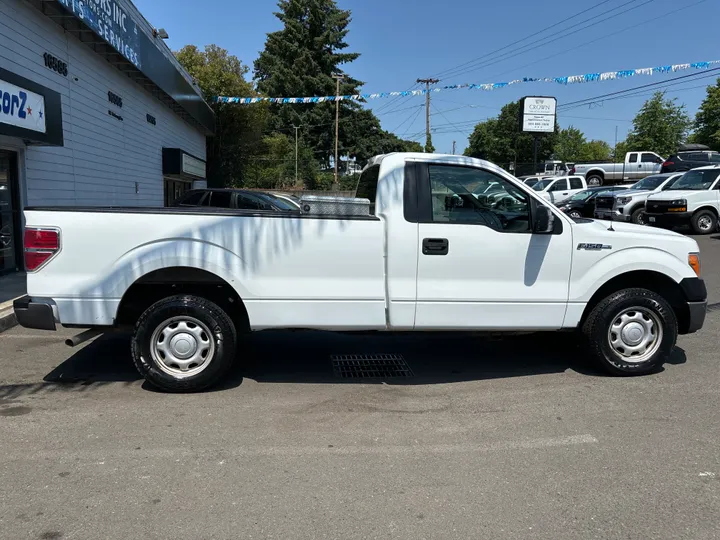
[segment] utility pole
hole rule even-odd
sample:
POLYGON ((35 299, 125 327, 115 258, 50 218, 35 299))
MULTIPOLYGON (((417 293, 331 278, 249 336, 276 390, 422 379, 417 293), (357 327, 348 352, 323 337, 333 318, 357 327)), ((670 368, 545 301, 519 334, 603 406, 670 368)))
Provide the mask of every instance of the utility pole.
POLYGON ((292 126, 295 130, 295 183, 297 187, 298 181, 298 134, 299 126, 292 125, 294 126, 292 126))
POLYGON ((435 84, 440 81, 437 79, 417 79, 416 83, 424 83, 426 87, 426 136, 425 153, 431 153, 435 150, 432 146, 430 130, 430 84, 435 84))
POLYGON ((338 160, 339 132, 339 109, 340 81, 345 77, 341 74, 333 74, 332 76, 336 81, 336 108, 335 131, 335 142, 334 165, 334 178, 335 188, 338 184, 338 160))
POLYGON ((455 155, 456 147, 456 141, 453 141, 452 144, 452 154, 455 155))

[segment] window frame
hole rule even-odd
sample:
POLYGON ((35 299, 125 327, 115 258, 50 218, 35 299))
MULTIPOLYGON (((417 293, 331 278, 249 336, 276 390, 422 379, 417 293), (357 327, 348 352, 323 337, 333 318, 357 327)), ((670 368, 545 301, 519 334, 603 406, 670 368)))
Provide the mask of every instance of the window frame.
POLYGON ((581 177, 571 177, 567 180, 569 181, 569 185, 571 190, 577 189, 582 190, 587 189, 583 185, 581 177), (573 187, 572 182, 575 181, 579 183, 579 187, 573 187))
POLYGON ((628 157, 628 163, 638 163, 639 157, 639 153, 635 152, 636 153, 631 153, 628 157))

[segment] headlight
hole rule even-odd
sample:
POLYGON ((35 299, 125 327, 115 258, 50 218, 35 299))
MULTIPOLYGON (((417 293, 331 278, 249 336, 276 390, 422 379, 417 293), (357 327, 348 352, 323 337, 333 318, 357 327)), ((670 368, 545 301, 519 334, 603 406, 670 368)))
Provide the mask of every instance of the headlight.
POLYGON ((669 206, 687 206, 687 201, 683 199, 676 199, 678 200, 674 200, 669 203, 669 206))
POLYGON ((627 196, 625 197, 618 197, 616 200, 618 205, 624 205, 630 203, 632 199, 632 197, 627 196))

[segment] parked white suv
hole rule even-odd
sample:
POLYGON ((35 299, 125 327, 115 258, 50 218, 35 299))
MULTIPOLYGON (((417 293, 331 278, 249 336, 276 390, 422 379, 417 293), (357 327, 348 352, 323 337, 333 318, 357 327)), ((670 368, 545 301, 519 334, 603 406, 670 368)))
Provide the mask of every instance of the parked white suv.
POLYGON ((647 200, 645 211, 649 225, 668 227, 680 225, 690 225, 696 234, 708 234, 717 230, 720 211, 720 166, 707 166, 688 171, 669 188, 661 193, 650 196, 647 200))

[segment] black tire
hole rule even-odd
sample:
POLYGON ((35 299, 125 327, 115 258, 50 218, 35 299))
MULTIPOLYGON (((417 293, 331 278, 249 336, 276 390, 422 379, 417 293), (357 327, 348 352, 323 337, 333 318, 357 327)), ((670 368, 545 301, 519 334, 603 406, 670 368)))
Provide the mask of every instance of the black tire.
MULTIPOLYGON (((630 288, 621 290, 611 294, 595 306, 583 324, 582 330, 587 346, 595 361, 606 371, 613 375, 622 376, 643 375, 655 372, 667 361, 676 343, 678 332, 678 323, 673 309, 664 298, 652 291, 640 288, 630 288), (621 321, 621 316, 630 318, 639 316, 649 321, 655 318, 654 323, 656 342, 644 350, 649 356, 641 361, 628 361, 628 357, 617 351, 611 344, 611 337, 620 333, 611 333, 611 327, 621 321), (662 330, 661 337, 658 330, 662 330)), ((633 331, 627 323, 622 330, 633 331)), ((652 331, 647 334, 652 336, 652 331)))
POLYGON ((587 177, 586 182, 588 187, 593 187, 602 186, 604 181, 604 178, 600 175, 596 173, 594 173, 587 177))
POLYGON ((631 218, 631 222, 635 224, 642 225, 646 225, 645 215, 645 211, 644 207, 639 207, 632 212, 631 218))
POLYGON ((217 305, 203 298, 190 295, 177 295, 160 300, 151 306, 141 315, 134 328, 131 345, 133 361, 140 374, 151 384, 165 391, 172 392, 191 392, 203 390, 217 383, 226 373, 233 364, 236 352, 237 334, 235 326, 229 316, 217 305), (173 361, 151 345, 155 332, 165 328, 170 328, 176 322, 169 322, 176 318, 189 328, 198 328, 200 345, 211 348, 211 352, 207 352, 208 357, 199 358, 201 364, 190 368, 187 375, 182 375, 178 366, 173 367, 166 365, 173 361), (202 325, 210 331, 204 332, 202 325), (191 370, 199 370, 194 375, 191 370))
POLYGON ((582 213, 578 210, 571 210, 568 215, 572 218, 578 219, 583 217, 582 213))
POLYGON ((700 210, 693 215, 691 219, 691 225, 694 232, 701 235, 713 233, 717 230, 718 222, 717 216, 711 210, 700 210))

